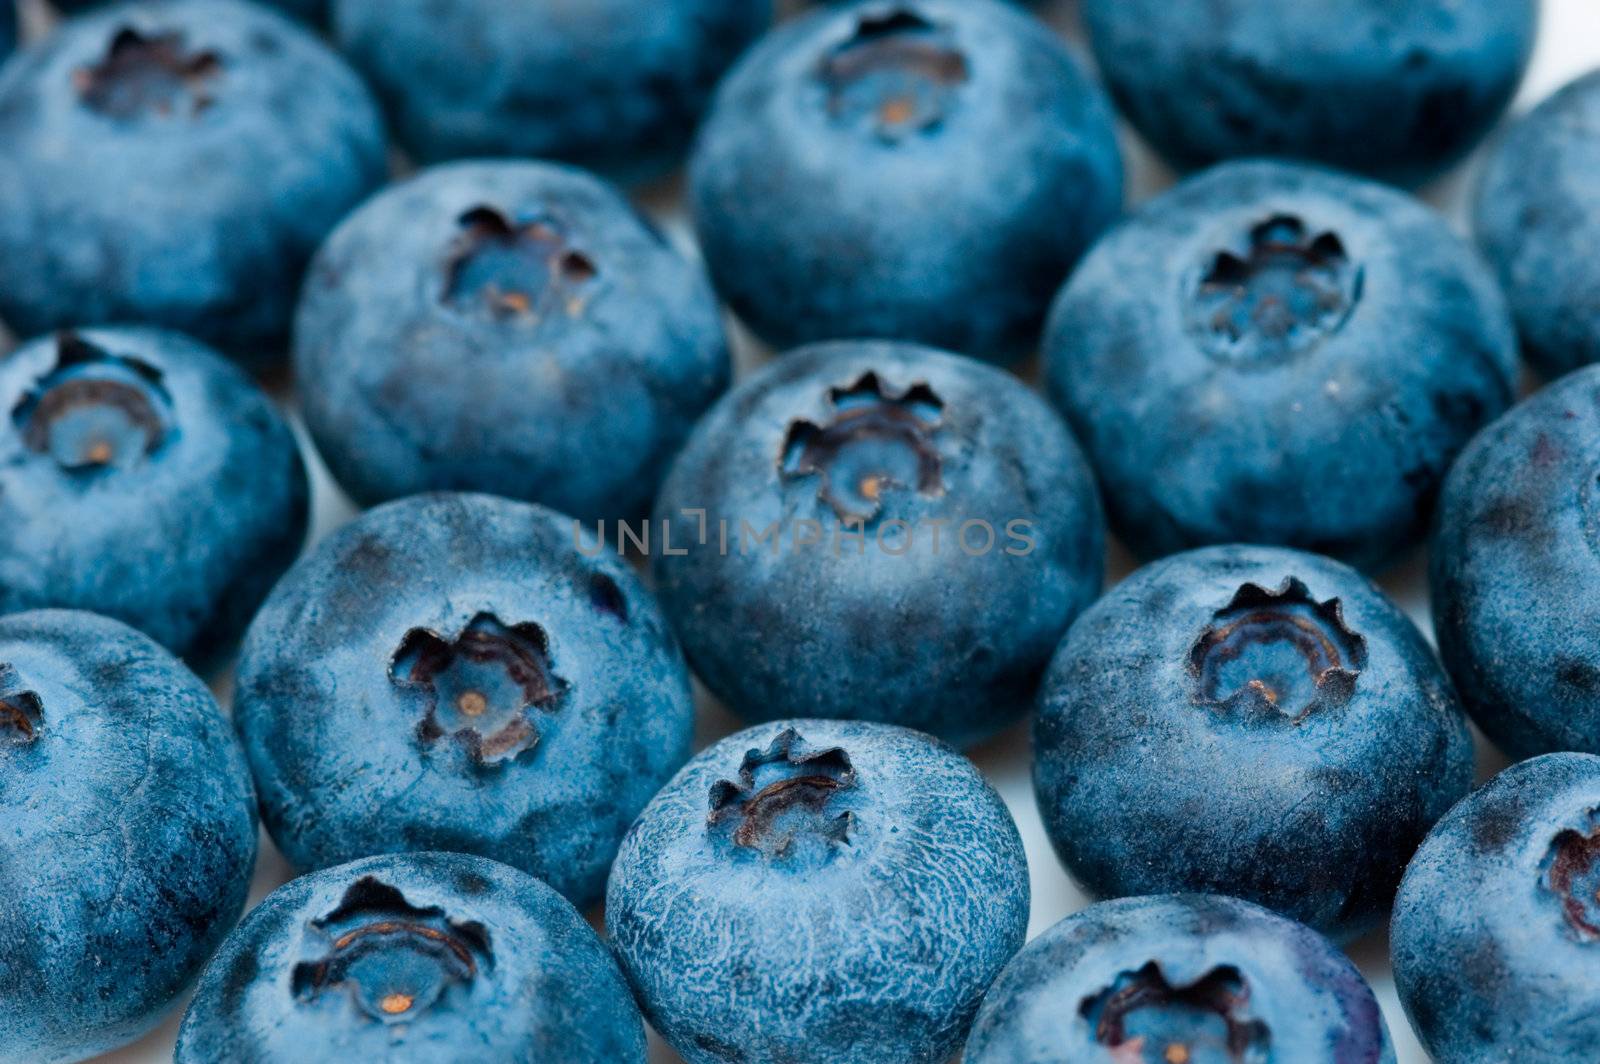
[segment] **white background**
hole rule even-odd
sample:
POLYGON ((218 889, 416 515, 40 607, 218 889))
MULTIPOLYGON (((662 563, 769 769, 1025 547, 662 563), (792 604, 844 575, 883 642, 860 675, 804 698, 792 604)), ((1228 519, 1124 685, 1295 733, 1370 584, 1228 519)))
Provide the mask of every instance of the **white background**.
MULTIPOLYGON (((1029 777, 1027 726, 1020 726, 971 752, 975 761, 999 789, 1017 819, 1028 853, 1032 883, 1031 938, 1089 901, 1070 881, 1052 854, 1034 804, 1029 777)), ((1575 76, 1600 65, 1600 0, 1544 0, 1544 20, 1537 56, 1516 108, 1523 111, 1575 76)), ((1428 1059, 1414 1039, 1396 998, 1388 966, 1386 937, 1379 933, 1357 943, 1350 951, 1377 989, 1403 1064, 1421 1064, 1428 1059)), ((354 513, 307 446, 315 484, 313 541, 349 519, 354 513)), ((1425 562, 1419 555, 1381 581, 1425 630, 1429 630, 1424 580, 1425 562)), ((1125 134, 1126 155, 1130 166, 1130 202, 1138 202, 1170 184, 1172 178, 1131 135, 1125 134)), ((99 1059, 118 1064, 152 1064, 170 1060, 179 1017, 176 1011, 156 1032, 130 1048, 99 1059)), ((1423 194, 1464 228, 1466 193, 1477 159, 1423 194)), ((291 877, 292 872, 265 837, 250 904, 291 877)), ((649 191, 643 199, 689 251, 693 248, 678 213, 676 189, 670 185, 649 191)), ((738 721, 702 697, 699 746, 737 729, 738 721)), ((1079 34, 1071 0, 1054 0, 1044 8, 1045 16, 1076 40, 1079 34)), ((21 0, 33 32, 40 33, 49 22, 40 0, 21 0)), ((1132 564, 1126 553, 1114 547, 1107 574, 1112 582, 1126 575, 1132 564)), ((739 359, 742 373, 768 357, 741 337, 739 359)), ((1480 740, 1480 775, 1492 774, 1504 763, 1480 740)), ((652 1064, 676 1064, 679 1058, 653 1038, 652 1064)), ((227 681, 217 687, 226 706, 227 681)))

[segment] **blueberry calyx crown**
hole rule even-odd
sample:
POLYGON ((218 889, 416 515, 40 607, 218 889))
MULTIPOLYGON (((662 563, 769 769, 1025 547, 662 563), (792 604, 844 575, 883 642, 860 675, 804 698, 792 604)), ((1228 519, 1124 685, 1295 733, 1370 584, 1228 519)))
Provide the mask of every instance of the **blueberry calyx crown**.
POLYGON ((582 313, 587 301, 586 289, 598 277, 598 267, 591 257, 574 247, 565 228, 547 215, 515 220, 498 208, 481 204, 462 214, 458 220, 459 231, 446 256, 444 301, 460 310, 486 310, 494 319, 537 321, 559 311, 573 318, 582 313))
POLYGON ((1264 1064, 1270 1052, 1270 1031, 1264 1022, 1249 1017, 1250 989, 1238 968, 1227 965, 1215 967, 1193 982, 1174 987, 1154 960, 1135 971, 1122 972, 1109 987, 1081 1001, 1080 1014, 1087 1020, 1098 1043, 1114 1051, 1118 1060, 1188 1064, 1223 1059, 1240 1064, 1264 1064))
POLYGON ((876 373, 866 372, 851 386, 828 391, 833 418, 823 425, 802 418, 791 423, 778 467, 784 480, 820 477, 819 498, 830 505, 845 524, 864 524, 879 515, 884 491, 894 488, 912 488, 927 498, 943 495, 942 460, 932 438, 943 424, 944 403, 926 383, 916 383, 899 393, 886 388, 876 373))
POLYGON ((173 407, 160 370, 138 359, 112 354, 72 332, 61 332, 56 339, 56 367, 35 383, 13 410, 13 420, 28 450, 51 457, 64 472, 83 472, 129 468, 156 452, 174 433, 173 407))
POLYGON ((1353 694, 1359 674, 1366 664, 1366 640, 1345 624, 1339 598, 1318 602, 1303 581, 1289 576, 1275 592, 1253 583, 1244 583, 1196 641, 1189 655, 1189 670, 1196 683, 1199 703, 1225 709, 1244 708, 1266 716, 1300 722, 1316 710, 1345 704, 1353 694))
POLYGON ((737 780, 721 780, 711 788, 708 826, 714 829, 732 828, 731 839, 736 847, 758 851, 770 858, 785 858, 806 842, 819 842, 828 848, 848 844, 855 814, 836 808, 837 797, 857 786, 856 774, 845 750, 835 747, 812 751, 793 728, 781 731, 764 750, 749 749, 743 757, 737 780))
POLYGON ((569 685, 553 672, 545 631, 532 622, 507 626, 491 613, 480 613, 452 639, 424 627, 408 631, 390 664, 390 678, 397 687, 418 693, 427 705, 417 729, 421 744, 430 747, 446 736, 456 739, 479 766, 498 765, 533 750, 542 737, 537 723, 558 711, 569 685))
POLYGON ((13 666, 0 663, 0 748, 29 745, 36 740, 42 728, 42 702, 34 691, 26 689, 13 666))
POLYGON ((1574 829, 1563 830, 1554 838, 1547 861, 1546 885, 1559 899, 1569 928, 1579 941, 1584 943, 1600 941, 1600 825, 1587 832, 1574 829))
POLYGON ((895 9, 884 14, 867 14, 859 18, 853 36, 830 49, 820 64, 819 78, 826 92, 828 115, 841 124, 868 127, 880 141, 893 145, 941 126, 956 105, 959 89, 970 80, 970 65, 949 31, 911 10, 895 9))
POLYGON ((1350 259, 1342 239, 1332 231, 1313 232, 1299 217, 1280 213, 1253 227, 1239 247, 1217 251, 1192 282, 1186 303, 1187 329, 1207 354, 1226 363, 1243 366, 1272 364, 1309 350, 1340 330, 1361 298, 1365 271, 1350 259))
POLYGON ((451 920, 440 907, 420 907, 410 904, 401 891, 369 875, 350 885, 337 908, 308 926, 313 938, 320 946, 317 957, 297 963, 291 972, 291 989, 297 1002, 314 1003, 326 990, 346 986, 357 1008, 371 1020, 385 1024, 409 1023, 432 1007, 455 985, 470 985, 481 970, 494 966, 489 932, 478 922, 451 920))
POLYGON ((222 75, 223 59, 215 50, 187 51, 182 32, 170 31, 146 35, 131 27, 123 27, 113 36, 104 58, 97 64, 74 70, 73 81, 80 98, 90 110, 113 119, 126 120, 150 113, 164 118, 185 113, 191 117, 198 116, 215 102, 214 83, 222 75))

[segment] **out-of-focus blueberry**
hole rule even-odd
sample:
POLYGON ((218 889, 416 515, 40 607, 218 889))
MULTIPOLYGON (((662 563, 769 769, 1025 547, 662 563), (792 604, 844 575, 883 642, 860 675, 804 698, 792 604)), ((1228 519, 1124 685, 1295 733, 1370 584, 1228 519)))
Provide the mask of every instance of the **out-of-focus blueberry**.
POLYGON ((258 783, 267 828, 293 865, 309 870, 385 852, 446 850, 490 856, 536 875, 580 905, 597 899, 620 838, 640 809, 688 756, 694 715, 687 670, 651 595, 618 557, 577 536, 574 520, 541 508, 484 495, 420 495, 372 510, 321 543, 279 583, 248 632, 239 667, 234 715, 258 783))
POLYGON ((156 1025, 192 980, 244 906, 256 854, 258 832, 252 783, 237 743, 209 690, 153 640, 115 621, 84 612, 42 610, 0 618, 0 807, 6 810, 0 857, 0 1059, 45 1064, 82 1060, 133 1041, 156 1025))
POLYGON ((27 344, 0 361, 0 598, 0 613, 50 606, 84 609, 115 617, 146 632, 179 655, 206 666, 231 649, 272 586, 298 555, 308 523, 308 485, 295 439, 269 399, 239 370, 207 348, 178 334, 143 328, 110 327, 62 333, 27 344))
POLYGON ((1551 377, 1600 360, 1600 257, 1588 250, 1600 245, 1600 70, 1557 92, 1511 130, 1492 155, 1478 190, 1475 213, 1477 234, 1510 297, 1531 363, 1551 377))
POLYGON ((1007 965, 988 992, 965 1051, 964 1064, 1259 1064, 1270 1060, 1308 1064, 1394 1064, 1394 1050, 1376 998, 1356 967, 1328 941, 1307 927, 1235 898, 1188 894, 1123 899, 1096 904, 1060 922, 1031 943, 1007 965))
POLYGON ((1441 654, 1475 719, 1496 744, 1516 759, 1554 751, 1600 752, 1600 618, 1592 607, 1600 593, 1600 366, 1572 373, 1529 398, 1481 433, 1465 451, 1445 484, 1431 557, 1433 615, 1441 654))
POLYGON ((996 361, 1011 360, 1034 347, 1050 298, 1088 245, 1121 211, 1122 168, 1108 102, 1049 28, 1015 8, 988 0, 866 0, 843 8, 819 10, 775 31, 743 60, 720 89, 691 163, 690 204, 717 287, 754 331, 778 348, 831 339, 884 338, 923 342, 996 361))
POLYGON ((1325 553, 1365 568, 1382 567, 1423 537, 1447 467, 1475 431, 1509 406, 1514 394, 1517 346, 1509 311, 1488 267, 1441 217, 1411 198, 1380 185, 1295 165, 1255 162, 1219 166, 1146 205, 1094 248, 1058 300, 1046 340, 1046 368, 1052 397, 1066 412, 1101 478, 1114 529, 1145 558, 1218 542, 1277 544, 1325 553))
POLYGON ((1162 0, 1086 0, 1083 11, 1097 58, 1122 111, 1167 159, 1181 168, 1196 168, 1226 159, 1253 156, 1300 158, 1403 183, 1418 183, 1443 171, 1478 143, 1510 104, 1531 59, 1538 21, 1538 0, 1322 0, 1288 3, 1277 0, 1210 0, 1203 4, 1162 0))
POLYGON ((728 385, 730 360, 716 299, 701 271, 682 257, 616 191, 583 172, 543 163, 462 163, 429 170, 375 198, 346 221, 320 251, 309 273, 297 321, 295 360, 308 427, 337 479, 366 504, 427 490, 477 490, 539 502, 583 518, 631 518, 647 511, 664 471, 699 416, 728 385))
POLYGON ((614 959, 577 911, 554 890, 520 871, 484 858, 449 852, 376 856, 302 877, 273 892, 230 934, 204 973, 180 1031, 175 1064, 251 1061, 255 1064, 331 1064, 367 1060, 396 1064, 485 1064, 489 1062, 548 1061, 563 1064, 645 1064, 644 1025, 614 959))
POLYGON ((1358 572, 1323 557, 1274 548, 1229 546, 1194 551, 1148 565, 1110 592, 1072 627, 1044 682, 1035 729, 1035 784, 1046 829, 1065 865, 1087 888, 1104 897, 1187 891, 1226 894, 1254 901, 1343 940, 1373 927, 1387 911, 1403 868, 1430 826, 1471 787, 1474 758, 1470 733, 1445 674, 1411 621, 1358 572))
POLYGON ((499 156, 560 159, 630 182, 658 176, 678 163, 722 73, 773 20, 773 0, 387 0, 332 0, 335 38, 387 103, 400 142, 422 161, 499 156))
POLYGON ((829 1064, 924 1064, 946 1060, 960 1043, 989 983, 1024 942, 1029 906, 1027 866, 1020 838, 1004 804, 971 763, 922 733, 874 723, 806 720, 770 723, 728 737, 695 758, 651 801, 625 838, 607 888, 606 923, 615 951, 649 1020, 690 1064, 742 1064, 753 1061, 825 1061, 829 1064))
POLYGON ((963 745, 993 733, 1026 713, 1048 658, 1065 629, 1100 589, 1104 562, 1104 527, 1092 477, 1065 425, 1040 398, 1007 373, 972 360, 907 344, 857 342, 819 345, 784 357, 736 388, 703 420, 669 476, 657 503, 655 573, 664 605, 698 675, 737 712, 755 721, 797 716, 860 718, 914 727, 963 745))
POLYGON ((1600 951, 1600 758, 1581 753, 1550 754, 1511 767, 1452 809, 1432 831, 1409 866, 1397 897, 1390 937, 1396 988, 1420 1040, 1438 1064, 1479 1064, 1490 1061, 1515 1061, 1519 1064, 1562 1064, 1593 1059, 1600 1037, 1600 980, 1596 976, 1596 951, 1600 951))
POLYGON ((306 29, 266 8, 233 0, 140 0, 77 17, 16 57, 0 73, 0 298, 0 316, 23 335, 101 323, 138 322, 177 328, 253 365, 281 360, 302 273, 314 249, 345 213, 384 179, 387 163, 381 115, 359 78, 306 29))

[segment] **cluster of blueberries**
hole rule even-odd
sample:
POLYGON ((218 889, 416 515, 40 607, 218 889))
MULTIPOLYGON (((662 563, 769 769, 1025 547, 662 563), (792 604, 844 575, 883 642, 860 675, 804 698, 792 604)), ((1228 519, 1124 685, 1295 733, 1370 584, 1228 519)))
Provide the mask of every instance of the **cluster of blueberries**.
MULTIPOLYGON (((1475 247, 1404 190, 1457 163, 1500 121, 1530 61, 1537 0, 1083 0, 1105 92, 1036 15, 998 0, 851 0, 777 20, 770 0, 73 0, 63 21, 0 66, 0 318, 27 339, 0 364, 0 1060, 77 1061, 148 1032, 197 979, 176 1061, 643 1062, 646 1017, 689 1064, 938 1064, 963 1047, 968 1064, 1388 1064, 1395 1052, 1372 991, 1336 946, 1390 919, 1397 985, 1420 1038, 1441 1063, 1594 1061, 1600 1044, 1600 364, 1600 73, 1564 89, 1501 137, 1479 186, 1475 247), (1019 831, 994 790, 959 752, 1033 713, 1039 809, 1062 862, 1101 901, 1028 943, 1029 877, 1019 831), (254 379, 287 349, 314 446, 363 514, 303 556, 309 482, 294 434, 254 379), (1367 579, 1430 537, 1438 649, 1367 579), (687 196, 705 267, 683 254, 623 194, 687 161, 687 196), (1114 107, 1188 180, 1126 216, 1114 107), (752 726, 693 755, 691 672, 752 726), (301 875, 240 919, 257 853, 258 819, 301 875), (735 386, 721 304, 782 355, 735 386), (607 523, 656 533, 649 585, 605 538, 607 523), (1474 793, 1471 719, 1518 763, 1474 793), (1108 524, 1148 565, 1101 597, 1108 524), (238 651, 232 727, 202 680, 238 651), (1045 398, 1005 370, 1042 345, 1045 398), (1552 383, 1515 407, 1520 353, 1552 383), (391 185, 391 142, 421 169, 391 185), (604 899, 605 942, 578 912, 604 899)), ((15 49, 13 0, 0 0, 0 54, 15 49)))

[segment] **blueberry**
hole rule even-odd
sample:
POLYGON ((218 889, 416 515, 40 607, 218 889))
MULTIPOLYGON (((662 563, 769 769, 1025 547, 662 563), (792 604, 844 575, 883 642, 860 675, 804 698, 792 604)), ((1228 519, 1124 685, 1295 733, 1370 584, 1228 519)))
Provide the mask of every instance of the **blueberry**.
MULTIPOLYGON (((256 2, 282 10, 310 22, 319 23, 325 19, 328 0, 256 0, 256 2)), ((96 7, 108 6, 109 0, 51 0, 54 6, 64 14, 74 14, 96 7)))
POLYGON ((414 497, 370 511, 320 544, 281 581, 248 632, 239 667, 234 715, 258 783, 267 828, 293 865, 318 869, 371 854, 438 849, 492 856, 540 877, 579 905, 597 899, 619 841, 635 814, 689 755, 693 710, 686 668, 657 606, 627 566, 555 512, 490 496, 441 494, 414 497))
POLYGON ((1101 477, 1114 528, 1141 556, 1152 557, 1206 544, 1244 542, 1282 545, 1329 554, 1365 568, 1381 567, 1423 537, 1445 470, 1474 432, 1511 404, 1516 370, 1516 343, 1509 313, 1488 269, 1443 219, 1410 198, 1381 186, 1298 166, 1258 162, 1226 165, 1201 175, 1147 205, 1095 247, 1057 302, 1046 340, 1047 381, 1101 477))
POLYGON ((295 359, 308 426, 338 480, 366 504, 427 490, 478 490, 536 501, 582 517, 632 517, 647 510, 668 462, 698 417, 728 385, 730 359, 715 296, 700 270, 686 261, 616 191, 580 171, 543 163, 463 163, 435 168, 379 195, 341 225, 313 262, 298 316, 295 359))
POLYGON ((1044 681, 1035 729, 1035 785, 1046 828, 1062 860, 1078 880, 1101 897, 1188 891, 1233 895, 1266 906, 1343 940, 1374 926, 1387 910, 1405 863, 1433 822, 1470 789, 1473 770, 1473 742, 1448 681, 1417 629, 1362 575, 1330 559, 1275 548, 1231 546, 1180 554, 1142 568, 1083 615, 1066 638, 1044 681))
POLYGON ((1538 0, 1344 0, 1286 4, 1278 0, 1215 0, 1201 5, 1165 0, 1086 0, 1083 10, 1096 56, 1120 107, 1135 127, 1174 165, 1187 169, 1248 155, 1300 158, 1403 183, 1421 183, 1456 162, 1480 141, 1510 104, 1531 59, 1538 21, 1538 0))
POLYGON ((703 247, 719 289, 749 326, 779 348, 819 340, 877 337, 919 341, 998 361, 1013 359, 1034 346, 1051 296, 1091 241, 1115 218, 1121 207, 1122 169, 1108 102, 1048 27, 1014 8, 988 0, 871 0, 846 7, 820 10, 779 29, 749 53, 722 86, 691 161, 690 202, 703 247))
POLYGON ((208 665, 233 646, 255 610, 298 553, 308 524, 308 481, 293 435, 270 401, 244 374, 201 345, 171 332, 139 328, 107 328, 61 333, 25 345, 0 361, 0 583, 0 613, 51 606, 92 610, 132 624, 189 660, 208 665))
POLYGON ((1442 496, 1431 564, 1432 605, 1440 651, 1471 713, 1492 740, 1515 759, 1563 749, 1600 753, 1600 668, 1594 653, 1600 622, 1591 607, 1600 586, 1600 366, 1572 372, 1519 405, 1475 438, 1451 473, 1442 496))
POLYGON ((77 1061, 131 1042, 156 1025, 191 981, 243 908, 256 854, 257 825, 251 781, 234 737, 207 687, 151 639, 118 622, 84 612, 44 610, 0 618, 0 807, 6 809, 0 856, 0 1060, 40 1062, 77 1061))
POLYGON ((960 1043, 988 984, 1024 941, 1029 905, 1027 869, 1020 837, 1004 805, 971 763, 924 734, 882 724, 807 720, 766 724, 728 737, 696 757, 652 801, 626 836, 607 888, 606 924, 615 950, 648 1018, 689 1064, 743 1064, 756 1061, 827 1061, 831 1064, 908 1064, 946 1060, 960 1043))
POLYGON ((1592 1059, 1600 1038, 1600 980, 1596 979, 1595 955, 1600 939, 1600 757, 1561 752, 1512 766, 1451 810, 1432 831, 1408 868, 1397 898, 1391 936, 1392 958, 1399 995, 1422 1043, 1440 1064, 1502 1060, 1528 1064, 1553 1064, 1592 1059))
POLYGON ((642 1019, 608 950, 573 907, 544 883, 495 861, 450 852, 372 857, 296 879, 268 896, 230 935, 204 973, 179 1035, 175 1064, 239 1061, 270 1064, 379 1060, 395 1064, 480 1064, 487 1061, 559 1061, 563 1064, 645 1064, 645 1040, 642 1019))
POLYGON ((987 994, 965 1051, 965 1064, 1057 1064, 1064 1061, 1113 1061, 1131 1064, 1259 1064, 1270 1060, 1312 1064, 1395 1064, 1394 1050, 1374 993, 1351 962, 1323 937, 1304 926, 1236 898, 1190 894, 1122 899, 1096 904, 1060 922, 1031 943, 1008 964, 987 994))
POLYGON ((335 38, 385 100, 401 142, 424 162, 466 157, 506 156, 560 159, 631 181, 657 177, 677 164, 722 72, 773 20, 773 0, 536 0, 509 4, 496 0, 331 0, 335 38))
POLYGON ((303 269, 318 243, 345 213, 385 178, 386 158, 381 116, 360 80, 313 35, 267 9, 235 0, 175 0, 124 4, 73 19, 7 64, 0 78, 0 314, 21 334, 108 322, 134 321, 177 328, 255 365, 281 358, 303 269))
POLYGON ((20 29, 14 0, 0 0, 0 61, 7 57, 15 47, 20 29))
POLYGON ((1512 129, 1492 155, 1478 190, 1475 215, 1477 233, 1510 297, 1531 363, 1551 377, 1600 360, 1600 311, 1593 294, 1600 289, 1600 261, 1582 249, 1600 245, 1600 71, 1592 72, 1554 95, 1512 129))
POLYGON ((1066 428, 1043 401, 1008 374, 974 361, 904 344, 858 342, 821 345, 786 356, 740 385, 703 420, 667 480, 657 504, 655 571, 663 602, 698 674, 732 709, 756 721, 792 716, 855 717, 915 727, 964 745, 998 730, 1026 713, 1044 665, 1069 623, 1099 592, 1103 565, 1103 521, 1091 476, 1066 428))

